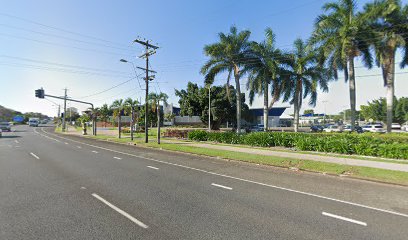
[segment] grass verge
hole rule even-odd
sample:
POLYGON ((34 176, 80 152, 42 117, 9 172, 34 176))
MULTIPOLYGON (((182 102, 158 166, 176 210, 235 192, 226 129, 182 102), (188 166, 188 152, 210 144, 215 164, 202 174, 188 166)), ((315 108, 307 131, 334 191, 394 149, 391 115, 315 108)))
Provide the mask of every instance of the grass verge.
MULTIPOLYGON (((136 139, 132 142, 140 146, 156 148, 160 148, 173 151, 188 153, 233 160, 266 165, 288 168, 296 168, 300 170, 337 175, 346 175, 355 178, 404 185, 408 185, 408 173, 404 172, 366 167, 355 166, 351 166, 339 164, 321 162, 308 160, 302 160, 291 158, 284 158, 272 156, 268 156, 230 151, 212 149, 186 145, 182 144, 168 143, 157 144, 157 142, 144 143, 143 139, 136 139)), ((119 139, 115 137, 100 135, 98 136, 88 136, 86 137, 121 143, 129 143, 132 141, 128 138, 123 138, 119 139)))

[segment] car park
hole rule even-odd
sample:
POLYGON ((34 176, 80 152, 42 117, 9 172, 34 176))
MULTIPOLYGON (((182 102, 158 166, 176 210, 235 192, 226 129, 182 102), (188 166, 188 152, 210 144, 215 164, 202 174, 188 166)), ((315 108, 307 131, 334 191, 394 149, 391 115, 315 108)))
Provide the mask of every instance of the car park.
POLYGON ((10 122, 0 122, 0 128, 3 132, 6 131, 10 132, 11 131, 11 127, 9 123, 10 122))
POLYGON ((371 125, 366 125, 362 127, 364 132, 383 133, 387 132, 386 131, 383 127, 382 124, 369 124, 371 125))

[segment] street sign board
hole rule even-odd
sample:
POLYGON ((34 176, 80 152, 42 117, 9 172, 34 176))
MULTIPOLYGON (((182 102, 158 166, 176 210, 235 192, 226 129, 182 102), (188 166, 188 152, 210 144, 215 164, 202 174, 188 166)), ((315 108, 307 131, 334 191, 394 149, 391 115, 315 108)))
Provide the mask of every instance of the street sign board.
POLYGON ((13 117, 13 121, 16 122, 20 123, 24 121, 24 117, 19 115, 13 117))

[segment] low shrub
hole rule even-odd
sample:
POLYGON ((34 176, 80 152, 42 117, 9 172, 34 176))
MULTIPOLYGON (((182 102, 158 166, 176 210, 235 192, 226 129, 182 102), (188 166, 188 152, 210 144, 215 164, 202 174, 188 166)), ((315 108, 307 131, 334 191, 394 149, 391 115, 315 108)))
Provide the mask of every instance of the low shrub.
POLYGON ((396 141, 395 136, 387 137, 370 134, 319 134, 301 133, 279 132, 257 132, 246 134, 237 134, 233 132, 208 132, 200 130, 195 130, 188 133, 188 139, 196 141, 210 141, 231 144, 242 144, 251 146, 266 147, 271 147, 278 146, 290 148, 295 148, 299 150, 346 154, 352 154, 402 159, 408 159, 408 142, 401 140, 405 137, 398 136, 396 141))

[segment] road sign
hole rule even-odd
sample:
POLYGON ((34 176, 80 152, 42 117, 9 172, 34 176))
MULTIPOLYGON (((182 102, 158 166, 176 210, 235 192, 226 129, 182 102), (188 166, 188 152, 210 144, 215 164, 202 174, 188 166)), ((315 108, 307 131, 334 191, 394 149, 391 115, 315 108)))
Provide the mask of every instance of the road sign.
POLYGON ((14 116, 13 119, 14 122, 19 122, 19 123, 24 121, 24 117, 22 116, 16 115, 18 116, 14 116))

